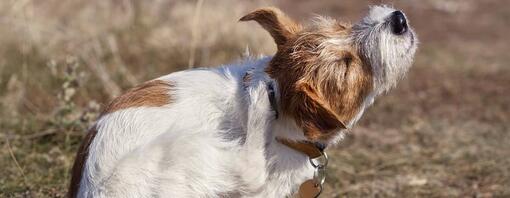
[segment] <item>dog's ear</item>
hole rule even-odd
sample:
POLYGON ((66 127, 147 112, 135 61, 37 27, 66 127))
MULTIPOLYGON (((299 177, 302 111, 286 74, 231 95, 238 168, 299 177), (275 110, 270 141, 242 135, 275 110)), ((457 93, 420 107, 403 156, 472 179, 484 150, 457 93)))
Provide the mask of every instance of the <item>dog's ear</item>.
POLYGON ((283 13, 282 11, 277 8, 271 7, 263 8, 254 11, 246 15, 239 20, 242 21, 248 21, 253 20, 257 22, 265 29, 270 33, 278 47, 285 44, 293 35, 302 29, 302 27, 283 13))
POLYGON ((298 115, 302 115, 297 120, 299 125, 304 129, 305 135, 310 139, 317 139, 325 133, 331 132, 332 130, 345 129, 346 126, 337 113, 331 109, 330 105, 322 98, 318 94, 316 90, 313 86, 306 82, 299 82, 296 87, 300 98, 300 103, 298 107, 297 105, 297 110, 300 111, 298 115))

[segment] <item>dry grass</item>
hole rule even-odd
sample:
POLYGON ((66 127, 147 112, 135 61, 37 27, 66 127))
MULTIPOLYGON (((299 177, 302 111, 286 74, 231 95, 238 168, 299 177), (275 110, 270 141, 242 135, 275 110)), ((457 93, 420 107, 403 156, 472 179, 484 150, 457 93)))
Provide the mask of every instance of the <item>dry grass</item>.
MULTIPOLYGON (((242 14, 261 5, 276 4, 297 18, 308 18, 311 12, 330 15, 352 21, 361 15, 367 4, 363 1, 328 1, 282 0, 275 3, 258 0, 240 2, 232 0, 211 1, 123 0, 103 1, 99 0, 65 1, 6 0, 0 3, 0 131, 0 197, 64 197, 74 153, 89 123, 95 119, 99 106, 125 89, 146 80, 193 65, 204 66, 227 63, 239 58, 247 46, 255 53, 270 54, 275 50, 271 40, 255 23, 241 24, 236 21, 242 14)), ((510 102, 510 78, 508 38, 510 15, 502 0, 477 1, 473 0, 411 0, 390 2, 406 10, 417 30, 422 42, 415 66, 399 88, 379 100, 340 146, 329 151, 332 160, 325 197, 510 197, 510 102)))

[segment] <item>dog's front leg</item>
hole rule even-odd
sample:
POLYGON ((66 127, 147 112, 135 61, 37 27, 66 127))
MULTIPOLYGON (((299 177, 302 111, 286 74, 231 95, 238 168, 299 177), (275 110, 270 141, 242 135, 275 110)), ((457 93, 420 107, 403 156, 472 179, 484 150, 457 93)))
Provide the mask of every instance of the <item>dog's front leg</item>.
POLYGON ((269 100, 267 86, 265 82, 261 81, 255 85, 248 88, 248 104, 247 129, 245 144, 242 146, 240 154, 238 167, 243 188, 242 191, 248 195, 257 193, 266 182, 268 174, 267 167, 266 146, 268 142, 268 138, 272 136, 271 131, 271 126, 272 122, 275 118, 275 112, 272 108, 269 100))

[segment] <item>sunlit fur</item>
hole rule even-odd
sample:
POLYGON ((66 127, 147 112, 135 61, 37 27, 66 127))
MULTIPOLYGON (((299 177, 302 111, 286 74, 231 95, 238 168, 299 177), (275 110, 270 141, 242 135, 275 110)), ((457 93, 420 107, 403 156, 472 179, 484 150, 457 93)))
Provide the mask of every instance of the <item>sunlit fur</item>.
POLYGON ((189 70, 170 74, 157 79, 158 85, 169 85, 166 89, 153 89, 152 97, 138 97, 143 90, 135 89, 128 94, 137 96, 136 102, 129 100, 117 100, 116 107, 107 107, 108 111, 99 118, 92 131, 96 131, 79 151, 85 162, 84 166, 76 165, 80 174, 72 181, 80 181, 76 197, 255 197, 274 198, 287 197, 296 192, 300 184, 313 177, 313 168, 309 163, 308 157, 278 142, 276 138, 299 141, 314 141, 332 145, 340 139, 346 129, 353 126, 376 96, 392 87, 405 73, 411 64, 416 47, 416 37, 412 31, 400 36, 392 35, 386 21, 393 8, 383 6, 371 8, 369 15, 353 26, 329 18, 319 17, 306 27, 298 24, 273 7, 255 11, 242 18, 243 21, 254 20, 260 23, 274 38, 279 51, 273 56, 256 59, 247 59, 238 63, 215 68, 189 70), (267 84, 274 85, 277 103, 275 108, 269 104, 267 84), (166 104, 161 104, 161 99, 169 100, 166 104), (275 110, 280 114, 275 120, 275 110))

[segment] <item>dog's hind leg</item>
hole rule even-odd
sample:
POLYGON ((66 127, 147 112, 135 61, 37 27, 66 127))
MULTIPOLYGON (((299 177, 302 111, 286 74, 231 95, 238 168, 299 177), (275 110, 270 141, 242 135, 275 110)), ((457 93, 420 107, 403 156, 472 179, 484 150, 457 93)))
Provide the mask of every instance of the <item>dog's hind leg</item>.
POLYGON ((272 108, 268 96, 268 92, 266 82, 261 81, 256 84, 248 88, 248 102, 247 131, 245 144, 242 146, 239 158, 239 168, 243 170, 238 170, 243 184, 243 192, 248 194, 255 193, 265 184, 268 174, 267 167, 266 146, 269 143, 268 138, 271 137, 271 126, 272 122, 275 118, 275 112, 272 108))

